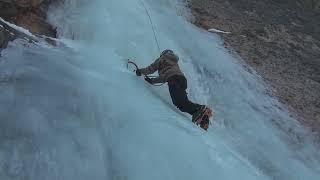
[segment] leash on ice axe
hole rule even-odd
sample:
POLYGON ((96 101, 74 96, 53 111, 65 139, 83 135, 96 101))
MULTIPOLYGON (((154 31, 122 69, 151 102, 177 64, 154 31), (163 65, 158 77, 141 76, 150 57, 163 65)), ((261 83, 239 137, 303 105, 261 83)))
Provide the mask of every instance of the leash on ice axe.
MULTIPOLYGON (((129 59, 128 58, 127 65, 127 69, 128 69, 133 72, 136 72, 137 69, 139 69, 138 65, 134 62, 129 59)), ((145 78, 151 78, 149 79, 154 78, 157 76, 152 76, 144 75, 145 78)), ((154 86, 161 86, 166 83, 160 83, 158 84, 151 84, 154 86)))

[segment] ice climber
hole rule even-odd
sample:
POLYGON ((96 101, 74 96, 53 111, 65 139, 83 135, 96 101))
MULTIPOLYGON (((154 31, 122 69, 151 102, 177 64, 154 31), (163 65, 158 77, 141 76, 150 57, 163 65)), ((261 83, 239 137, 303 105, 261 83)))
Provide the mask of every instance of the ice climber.
POLYGON ((182 72, 179 67, 178 63, 179 57, 171 50, 167 49, 162 52, 159 58, 156 59, 152 64, 145 68, 137 69, 136 74, 137 76, 146 75, 145 80, 149 83, 152 84, 160 83, 164 83, 168 82, 169 91, 173 103, 180 111, 189 113, 192 117, 192 122, 198 125, 205 130, 207 130, 209 126, 209 120, 212 115, 212 110, 208 107, 204 105, 201 105, 191 102, 188 98, 186 90, 187 88, 187 80, 182 72), (152 74, 157 71, 158 71, 159 76, 155 78, 149 78, 147 75, 152 74))

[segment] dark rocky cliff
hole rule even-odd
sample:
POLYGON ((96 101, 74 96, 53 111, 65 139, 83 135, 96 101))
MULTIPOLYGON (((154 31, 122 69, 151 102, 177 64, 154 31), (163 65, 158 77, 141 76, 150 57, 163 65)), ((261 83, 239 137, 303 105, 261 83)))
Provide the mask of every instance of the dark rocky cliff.
MULTIPOLYGON (((46 14, 49 4, 55 0, 0 0, 0 17, 9 22, 25 28, 26 29, 35 34, 48 36, 49 37, 56 37, 56 31, 46 20, 46 14)), ((5 23, 0 22, 0 49, 6 47, 7 43, 12 40, 18 37, 22 37, 16 32, 10 32, 14 30, 4 24, 5 23)))
POLYGON ((205 29, 214 28, 231 32, 231 34, 222 34, 227 47, 235 51, 270 84, 279 100, 293 109, 301 120, 315 131, 320 132, 320 0, 190 0, 189 4, 195 18, 195 24, 205 29))

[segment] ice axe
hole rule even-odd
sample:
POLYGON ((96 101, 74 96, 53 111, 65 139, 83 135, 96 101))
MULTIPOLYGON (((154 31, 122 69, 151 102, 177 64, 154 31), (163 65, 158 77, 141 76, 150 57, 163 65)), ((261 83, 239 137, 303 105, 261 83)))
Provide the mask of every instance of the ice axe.
MULTIPOLYGON (((129 59, 128 58, 127 65, 127 69, 131 70, 132 72, 136 72, 137 69, 139 69, 138 65, 134 62, 129 59)), ((161 86, 166 83, 161 83, 159 84, 151 84, 154 86, 161 86)), ((153 78, 157 76, 150 76, 144 75, 146 79, 147 78, 153 78)))

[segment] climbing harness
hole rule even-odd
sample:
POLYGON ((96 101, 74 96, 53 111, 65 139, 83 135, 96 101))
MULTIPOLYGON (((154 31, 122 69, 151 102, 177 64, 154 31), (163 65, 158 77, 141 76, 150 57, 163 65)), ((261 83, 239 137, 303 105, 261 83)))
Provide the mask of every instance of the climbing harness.
MULTIPOLYGON (((133 72, 136 72, 137 69, 139 69, 137 64, 134 62, 128 59, 127 64, 127 69, 133 72)), ((144 75, 146 79, 147 78, 154 78, 158 76, 156 76, 144 75)), ((160 83, 158 84, 151 84, 154 86, 161 86, 166 83, 160 83)))

